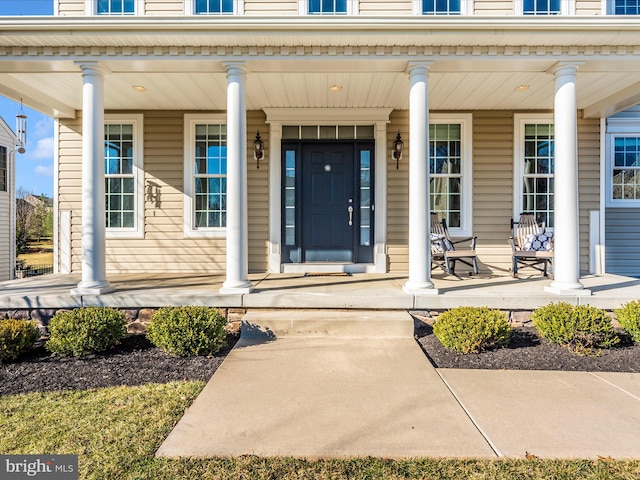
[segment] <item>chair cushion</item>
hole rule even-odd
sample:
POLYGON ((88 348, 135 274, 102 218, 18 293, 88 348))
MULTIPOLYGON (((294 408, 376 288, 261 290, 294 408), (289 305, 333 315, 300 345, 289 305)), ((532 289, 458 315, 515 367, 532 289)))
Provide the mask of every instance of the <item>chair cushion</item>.
POLYGON ((441 254, 447 251, 454 251, 455 249, 453 245, 444 235, 434 234, 430 234, 431 242, 431 253, 441 254))
POLYGON ((551 251, 553 248, 553 232, 547 232, 545 233, 531 234, 526 236, 524 244, 521 250, 528 251, 551 251))

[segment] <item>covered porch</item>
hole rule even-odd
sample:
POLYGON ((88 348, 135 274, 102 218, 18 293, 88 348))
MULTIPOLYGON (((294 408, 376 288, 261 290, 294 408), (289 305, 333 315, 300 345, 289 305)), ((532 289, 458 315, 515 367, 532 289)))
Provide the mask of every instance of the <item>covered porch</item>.
POLYGON ((592 292, 590 296, 560 295, 549 293, 546 288, 552 280, 539 276, 527 277, 526 273, 517 279, 502 275, 481 274, 476 276, 444 276, 436 273, 432 278, 439 295, 428 296, 408 294, 402 289, 408 277, 394 274, 265 274, 249 274, 254 289, 249 294, 220 294, 220 288, 225 280, 224 275, 182 275, 178 274, 114 275, 110 277, 114 292, 100 295, 70 295, 71 288, 79 282, 79 274, 60 274, 9 281, 0 283, 0 310, 43 309, 56 309, 95 305, 122 308, 138 308, 177 305, 202 305, 229 308, 354 309, 442 310, 460 306, 484 306, 506 310, 530 310, 552 302, 568 302, 576 304, 587 304, 610 310, 640 298, 640 279, 614 275, 585 275, 579 280, 592 292))

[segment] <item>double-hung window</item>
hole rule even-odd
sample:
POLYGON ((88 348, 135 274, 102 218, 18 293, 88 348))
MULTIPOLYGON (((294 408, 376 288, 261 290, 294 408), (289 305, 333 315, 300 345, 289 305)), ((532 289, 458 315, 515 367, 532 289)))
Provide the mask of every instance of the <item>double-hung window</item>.
POLYGON ((189 237, 206 236, 223 236, 226 232, 227 168, 227 139, 225 118, 217 116, 201 117, 190 115, 185 115, 185 130, 187 134, 185 138, 185 213, 185 236, 189 237))
POLYGON ((299 8, 300 14, 317 15, 354 15, 358 13, 358 0, 299 0, 299 8))
POLYGON ((137 4, 141 0, 92 0, 95 1, 94 8, 94 13, 98 15, 135 15, 137 4))
POLYGON ((445 219, 453 236, 468 236, 472 234, 472 191, 471 116, 466 114, 441 116, 433 114, 430 119, 429 132, 430 190, 430 211, 445 219))
POLYGON ((244 0, 185 0, 185 14, 190 15, 210 15, 214 16, 219 15, 242 15, 244 10, 244 0))
POLYGON ((0 146, 0 192, 8 192, 8 169, 7 148, 4 146, 0 146))
POLYGON ((640 0, 607 0, 607 13, 611 15, 640 15, 640 0))
POLYGON ((130 115, 125 118, 106 115, 105 120, 104 166, 105 170, 105 221, 107 237, 115 238, 119 237, 136 238, 143 236, 143 206, 142 134, 143 122, 142 115, 130 115))
POLYGON ((575 0, 515 0, 514 3, 516 14, 520 14, 530 16, 571 15, 575 14, 575 0))
POLYGON ((610 207, 631 207, 636 208, 640 207, 640 118, 608 118, 607 123, 606 154, 606 204, 610 207))
POLYGON ((538 116, 516 116, 515 163, 514 170, 515 174, 514 185, 514 190, 516 197, 514 201, 514 218, 519 218, 520 213, 524 212, 533 213, 538 222, 544 222, 546 227, 553 228, 554 224, 554 132, 553 119, 551 115, 542 115, 538 116))

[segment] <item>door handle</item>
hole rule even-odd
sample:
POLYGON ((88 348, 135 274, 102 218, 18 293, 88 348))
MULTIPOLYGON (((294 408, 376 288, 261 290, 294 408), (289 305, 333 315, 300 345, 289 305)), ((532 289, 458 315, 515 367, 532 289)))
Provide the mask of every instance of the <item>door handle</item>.
POLYGON ((354 212, 353 206, 350 205, 348 208, 349 218, 349 225, 351 226, 353 223, 353 210, 354 212))

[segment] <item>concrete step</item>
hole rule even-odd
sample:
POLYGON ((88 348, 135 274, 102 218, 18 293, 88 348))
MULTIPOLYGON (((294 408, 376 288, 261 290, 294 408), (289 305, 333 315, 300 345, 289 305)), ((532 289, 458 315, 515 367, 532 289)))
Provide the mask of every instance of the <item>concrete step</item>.
POLYGON ((351 310, 311 309, 250 309, 242 319, 242 337, 246 339, 286 337, 295 336, 324 337, 393 338, 412 338, 414 333, 413 319, 407 311, 397 310, 351 310))

